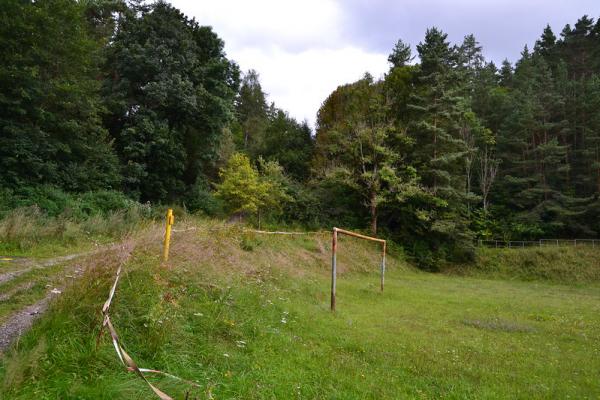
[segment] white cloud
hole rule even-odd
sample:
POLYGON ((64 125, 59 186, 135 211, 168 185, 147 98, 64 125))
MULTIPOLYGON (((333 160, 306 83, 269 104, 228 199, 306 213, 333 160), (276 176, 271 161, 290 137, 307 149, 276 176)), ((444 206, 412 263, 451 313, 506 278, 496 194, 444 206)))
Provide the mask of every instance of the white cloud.
POLYGON ((354 47, 343 47, 338 49, 314 49, 296 53, 287 52, 280 49, 271 49, 251 48, 240 51, 236 56, 242 66, 252 66, 260 73, 263 86, 269 97, 279 107, 287 110, 300 121, 306 119, 312 124, 316 117, 316 113, 321 104, 332 91, 339 85, 355 81, 361 78, 367 70, 377 77, 383 75, 387 68, 386 58, 383 54, 369 53, 354 47))
POLYGON ((239 0, 206 1, 172 0, 173 5, 190 17, 194 17, 202 25, 210 25, 225 42, 225 47, 228 57, 238 62, 242 70, 254 69, 261 75, 261 82, 271 101, 300 121, 307 119, 313 127, 318 109, 327 96, 339 85, 357 80, 367 71, 376 77, 381 76, 387 69, 387 58, 385 54, 371 52, 346 44, 343 32, 344 15, 338 2, 331 0, 306 0, 302 1, 264 0, 249 1, 239 0))
POLYGON ((249 1, 243 0, 199 1, 187 0, 175 0, 171 2, 190 16, 194 16, 201 25, 212 25, 220 35, 226 36, 228 47, 237 48, 256 45, 263 46, 273 46, 301 48, 330 45, 339 39, 336 32, 336 25, 340 20, 341 11, 338 4, 331 0, 306 0, 302 1, 262 0, 249 1))
POLYGON ((577 18, 586 13, 595 16, 599 11, 598 0, 488 0, 458 0, 451 2, 444 0, 209 0, 172 0, 172 4, 203 25, 210 25, 225 42, 228 56, 239 63, 242 70, 255 69, 259 72, 264 89, 269 95, 269 99, 298 119, 314 123, 319 106, 329 93, 339 85, 357 80, 366 71, 377 77, 387 70, 387 54, 399 37, 414 45, 423 39, 426 28, 436 25, 448 33, 452 42, 460 42, 466 34, 474 33, 484 47, 484 54, 497 63, 506 57, 514 61, 525 43, 533 44, 548 21, 558 34, 566 22, 574 23, 577 18))

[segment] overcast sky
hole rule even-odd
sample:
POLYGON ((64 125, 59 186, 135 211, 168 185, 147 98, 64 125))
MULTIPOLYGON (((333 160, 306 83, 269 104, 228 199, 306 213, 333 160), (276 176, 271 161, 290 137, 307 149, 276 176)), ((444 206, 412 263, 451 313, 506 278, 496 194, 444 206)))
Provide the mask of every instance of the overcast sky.
POLYGON ((387 56, 397 39, 401 38, 413 47, 421 41, 427 28, 435 25, 447 33, 451 42, 460 42, 465 35, 473 33, 483 47, 486 58, 500 63, 504 58, 515 61, 525 44, 533 45, 548 22, 558 35, 566 23, 574 24, 580 16, 587 14, 595 19, 600 16, 600 0, 397 0, 172 0, 172 4, 203 25, 210 25, 224 41, 228 57, 236 61, 244 72, 254 68, 260 75, 263 88, 268 95, 268 99, 300 121, 306 119, 313 127, 317 110, 328 95, 339 85, 357 80, 367 71, 376 77, 382 76, 388 69, 387 56))

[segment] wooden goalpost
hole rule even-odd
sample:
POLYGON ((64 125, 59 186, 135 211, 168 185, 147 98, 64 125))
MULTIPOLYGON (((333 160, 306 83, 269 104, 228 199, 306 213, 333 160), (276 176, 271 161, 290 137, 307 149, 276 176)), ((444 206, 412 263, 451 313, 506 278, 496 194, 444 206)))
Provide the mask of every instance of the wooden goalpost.
POLYGON ((377 242, 382 244, 381 278, 381 291, 384 290, 385 266, 386 254, 386 240, 376 238, 364 235, 338 228, 334 227, 332 237, 332 271, 331 294, 331 311, 336 311, 336 291, 337 269, 337 260, 336 262, 338 234, 342 234, 366 240, 377 242))

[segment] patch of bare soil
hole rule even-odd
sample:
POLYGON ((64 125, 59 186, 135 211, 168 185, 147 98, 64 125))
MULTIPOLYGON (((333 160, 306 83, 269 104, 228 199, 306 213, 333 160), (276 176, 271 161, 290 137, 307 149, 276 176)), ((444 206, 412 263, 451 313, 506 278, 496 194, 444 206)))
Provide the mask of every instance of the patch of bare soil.
POLYGON ((4 324, 0 325, 0 351, 2 351, 9 347, 13 341, 19 337, 24 332, 30 328, 35 320, 47 309, 50 301, 53 297, 58 295, 60 293, 50 291, 46 297, 34 304, 26 307, 11 316, 4 324))

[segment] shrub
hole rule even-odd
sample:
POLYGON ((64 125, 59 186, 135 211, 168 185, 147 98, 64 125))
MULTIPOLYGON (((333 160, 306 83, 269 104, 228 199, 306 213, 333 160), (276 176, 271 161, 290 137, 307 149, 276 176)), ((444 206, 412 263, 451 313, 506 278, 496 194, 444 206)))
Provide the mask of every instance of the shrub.
POLYGON ((221 214, 223 211, 223 205, 220 199, 214 196, 205 181, 199 179, 196 184, 190 187, 185 197, 184 203, 188 211, 193 213, 200 212, 209 216, 215 216, 221 214))
POLYGON ((99 191, 87 192, 79 196, 78 206, 80 213, 86 216, 101 215, 107 215, 111 212, 126 210, 138 207, 140 204, 130 199, 122 193, 117 191, 103 190, 99 191))
POLYGON ((48 216, 53 217, 58 216, 68 210, 72 211, 78 208, 77 202, 73 195, 67 193, 56 187, 47 185, 35 187, 24 187, 14 192, 12 200, 10 204, 12 209, 35 206, 48 216))

